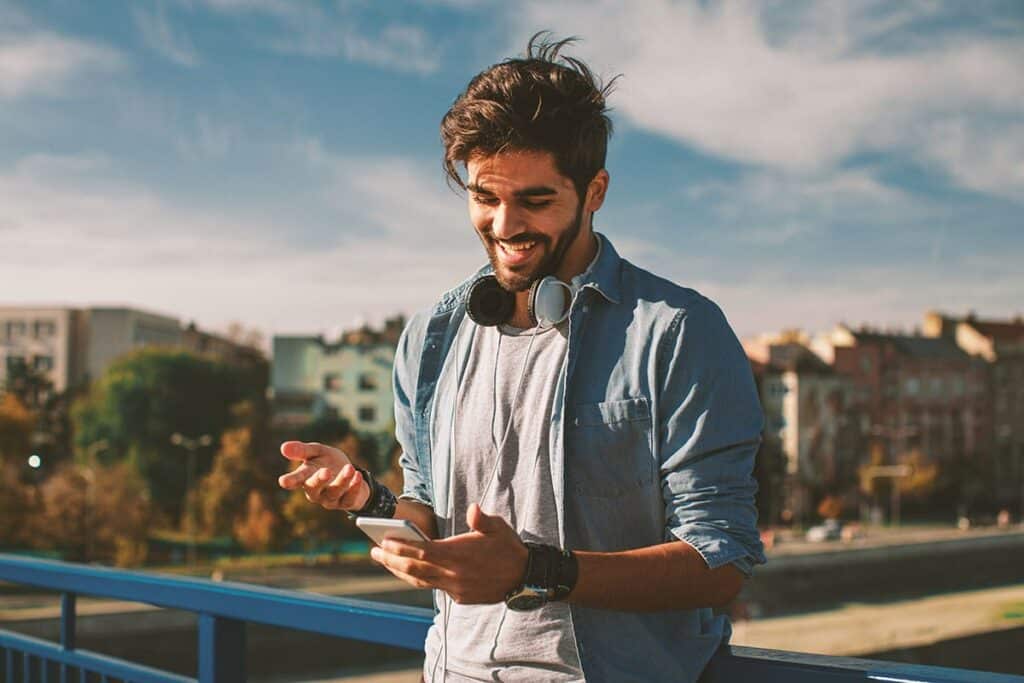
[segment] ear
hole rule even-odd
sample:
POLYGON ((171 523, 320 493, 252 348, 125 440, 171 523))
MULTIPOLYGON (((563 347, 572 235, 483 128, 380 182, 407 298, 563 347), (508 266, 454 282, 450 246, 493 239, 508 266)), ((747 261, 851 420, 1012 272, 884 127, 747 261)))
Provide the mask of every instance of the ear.
POLYGON ((608 173, 605 169, 601 169, 595 175, 588 185, 586 195, 584 202, 584 212, 593 213, 600 209, 603 204, 610 181, 610 177, 608 173))

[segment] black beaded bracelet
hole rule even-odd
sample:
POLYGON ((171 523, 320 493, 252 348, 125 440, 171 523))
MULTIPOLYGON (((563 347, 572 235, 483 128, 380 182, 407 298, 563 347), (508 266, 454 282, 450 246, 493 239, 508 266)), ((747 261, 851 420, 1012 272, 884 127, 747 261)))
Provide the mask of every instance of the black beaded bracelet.
POLYGON ((354 466, 360 473, 370 489, 370 494, 366 504, 360 510, 348 512, 349 519, 354 519, 358 517, 372 517, 393 518, 397 507, 397 500, 393 493, 386 487, 380 484, 365 468, 354 466))

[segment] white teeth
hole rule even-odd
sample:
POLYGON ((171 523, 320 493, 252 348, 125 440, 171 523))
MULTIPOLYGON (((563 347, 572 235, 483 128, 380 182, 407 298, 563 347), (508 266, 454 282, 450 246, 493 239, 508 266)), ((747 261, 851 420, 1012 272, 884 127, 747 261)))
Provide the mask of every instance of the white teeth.
POLYGON ((533 247, 537 243, 534 241, 530 241, 532 242, 511 244, 512 243, 501 243, 502 248, 508 251, 525 251, 533 247))

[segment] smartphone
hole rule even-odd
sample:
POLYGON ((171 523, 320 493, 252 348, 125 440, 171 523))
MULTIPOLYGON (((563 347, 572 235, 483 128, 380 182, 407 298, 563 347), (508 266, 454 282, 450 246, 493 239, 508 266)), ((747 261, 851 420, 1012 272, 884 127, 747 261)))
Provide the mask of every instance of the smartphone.
POLYGON ((421 542, 430 540, 415 524, 408 520, 367 517, 358 517, 355 524, 370 538, 379 545, 384 539, 391 539, 414 542, 421 542))

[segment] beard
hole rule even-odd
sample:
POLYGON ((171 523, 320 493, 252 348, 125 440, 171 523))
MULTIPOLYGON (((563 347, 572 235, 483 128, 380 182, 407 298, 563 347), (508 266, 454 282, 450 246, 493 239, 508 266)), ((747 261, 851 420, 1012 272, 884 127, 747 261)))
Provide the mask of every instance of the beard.
POLYGON ((553 247, 551 236, 535 233, 523 233, 507 241, 512 244, 536 241, 539 247, 544 251, 544 255, 536 265, 526 265, 521 268, 510 268, 502 264, 497 255, 498 245, 490 231, 480 235, 496 278, 503 289, 512 292, 526 291, 537 281, 555 273, 561 264, 567 252, 582 230, 583 208, 581 201, 576 215, 555 240, 553 247))

